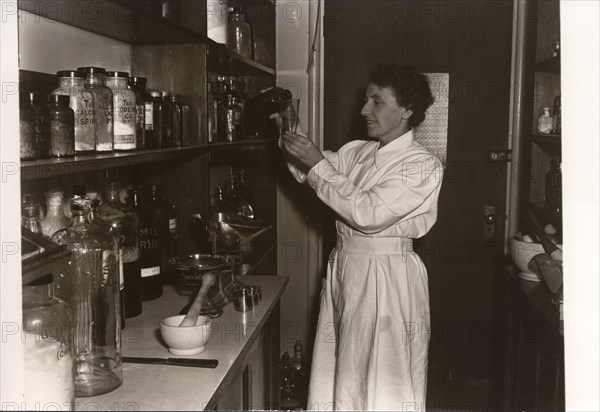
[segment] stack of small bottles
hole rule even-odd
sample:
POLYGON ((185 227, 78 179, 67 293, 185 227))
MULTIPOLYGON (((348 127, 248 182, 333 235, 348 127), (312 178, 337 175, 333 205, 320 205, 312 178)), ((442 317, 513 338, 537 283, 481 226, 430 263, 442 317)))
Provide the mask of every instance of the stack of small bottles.
POLYGON ((158 149, 183 146, 188 140, 190 133, 190 107, 180 101, 180 96, 164 91, 145 92, 146 78, 129 76, 128 72, 110 71, 96 67, 80 67, 76 70, 64 70, 57 72, 59 87, 46 97, 40 93, 24 92, 20 93, 20 154, 22 160, 32 160, 53 157, 66 157, 96 153, 109 153, 113 151, 129 151, 147 149, 158 149))
POLYGON ((308 389, 308 381, 309 375, 303 352, 303 346, 298 339, 294 346, 294 356, 291 358, 288 352, 284 352, 281 359, 281 366, 280 370, 281 374, 281 406, 282 410, 302 410, 306 408, 308 389))
POLYGON ((208 139, 208 143, 229 142, 239 141, 245 138, 244 120, 247 98, 244 80, 231 77, 219 76, 216 82, 212 83, 208 83, 207 97, 208 139))

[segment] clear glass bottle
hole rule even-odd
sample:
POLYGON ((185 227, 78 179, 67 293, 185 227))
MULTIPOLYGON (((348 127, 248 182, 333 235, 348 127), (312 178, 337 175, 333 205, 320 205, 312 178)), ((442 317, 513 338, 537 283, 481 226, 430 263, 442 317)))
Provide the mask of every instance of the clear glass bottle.
POLYGON ((176 125, 174 121, 176 107, 172 102, 172 94, 167 91, 162 91, 162 97, 164 104, 161 119, 162 123, 163 135, 163 148, 175 147, 176 125))
POLYGON ((544 107, 538 119, 538 125, 537 130, 541 133, 548 134, 552 132, 553 126, 553 122, 549 107, 544 107))
POLYGON ((217 131, 217 126, 218 124, 216 116, 218 112, 217 103, 215 96, 214 88, 212 83, 208 82, 207 85, 207 137, 208 143, 213 143, 216 141, 217 131))
POLYGON ((59 87, 52 92, 53 95, 61 95, 70 97, 69 107, 74 111, 74 131, 75 151, 78 153, 92 153, 97 142, 97 132, 96 128, 98 120, 98 114, 96 110, 97 102, 93 93, 86 88, 86 74, 81 71, 65 70, 57 72, 57 76, 59 79, 59 87))
POLYGON ((558 158, 553 157, 551 160, 551 167, 545 178, 545 205, 554 211, 560 214, 562 207, 562 181, 561 164, 558 158))
POLYGON ((24 346, 24 400, 24 410, 36 410, 56 404, 60 409, 74 410, 75 394, 75 366, 73 348, 74 324, 69 306, 64 301, 54 297, 53 275, 49 274, 37 280, 22 287, 23 323, 22 341, 24 346))
POLYGON ((112 90, 113 96, 113 104, 114 116, 113 120, 114 126, 114 150, 123 151, 129 151, 136 150, 137 146, 136 111, 136 99, 135 92, 128 88, 129 73, 124 72, 111 71, 107 73, 106 85, 112 90))
POLYGON ((74 111, 69 106, 70 96, 58 95, 52 95, 48 97, 48 120, 50 127, 50 155, 53 157, 71 157, 75 155, 75 132, 76 128, 74 111))
POLYGON ((67 303, 72 310, 73 320, 76 326, 74 337, 74 353, 76 364, 75 393, 76 397, 85 397, 94 396, 110 392, 122 384, 120 309, 118 268, 118 250, 111 234, 89 222, 90 200, 83 198, 74 198, 71 212, 73 219, 70 226, 57 232, 51 237, 51 241, 68 247, 71 255, 68 273, 61 275, 57 280, 57 295, 67 303))
POLYGON ((112 235, 118 250, 118 273, 120 296, 120 311, 121 329, 125 328, 124 299, 124 283, 122 251, 119 247, 119 235, 116 229, 111 225, 100 218, 98 212, 98 208, 101 204, 101 200, 97 192, 86 192, 86 196, 90 201, 91 210, 88 216, 88 220, 93 224, 108 232, 112 235))
POLYGON ((177 216, 175 206, 165 198, 164 187, 160 185, 153 184, 142 187, 141 198, 143 204, 157 212, 160 220, 159 233, 161 250, 160 254, 161 258, 161 274, 163 283, 171 283, 174 278, 174 269, 169 265, 168 260, 172 257, 177 255, 177 216))
POLYGON ((161 275, 161 255, 162 249, 160 231, 161 217, 158 211, 148 206, 141 200, 140 191, 136 188, 134 188, 130 197, 132 205, 139 217, 140 221, 140 229, 139 233, 140 241, 140 269, 142 281, 142 300, 146 301, 156 299, 162 296, 163 285, 161 275))
POLYGON ((41 94, 32 92, 20 92, 20 154, 21 160, 28 160, 49 158, 49 146, 50 142, 49 135, 48 114, 43 102, 41 94))
POLYGON ((228 25, 227 46, 236 53, 249 59, 252 59, 252 38, 250 25, 246 21, 245 17, 240 8, 236 6, 228 14, 228 25))
POLYGON ((105 202, 98 207, 98 214, 100 218, 111 225, 116 230, 119 235, 119 247, 121 250, 123 265, 123 279, 120 280, 124 283, 124 312, 126 318, 134 317, 142 313, 142 308, 139 239, 139 218, 133 209, 120 201, 120 185, 116 182, 112 182, 107 185, 105 192, 105 202))
POLYGON ((105 69, 97 67, 81 67, 77 70, 84 72, 86 76, 85 84, 86 90, 93 94, 94 100, 94 105, 96 132, 96 137, 95 152, 110 152, 113 150, 114 134, 114 127, 113 120, 114 116, 112 91, 105 84, 105 79, 106 73, 105 69))
POLYGON ((43 233, 41 225, 40 209, 40 205, 36 203, 31 202, 27 202, 22 205, 21 212, 21 225, 32 232, 41 234, 43 233))
POLYGON ((240 195, 238 191, 238 183, 235 174, 230 174, 228 178, 228 184, 225 199, 229 204, 233 205, 234 209, 238 215, 243 216, 249 218, 254 218, 254 212, 252 206, 244 199, 240 195))
POLYGON ((136 146, 138 150, 145 150, 145 130, 146 108, 146 104, 150 101, 150 97, 146 92, 146 87, 147 79, 142 77, 134 77, 129 77, 129 86, 136 96, 136 140, 137 138, 136 146))
POLYGON ((55 232, 64 228, 70 224, 71 220, 64 215, 63 206, 63 198, 64 192, 60 191, 52 191, 46 193, 46 198, 47 212, 45 218, 41 221, 42 233, 47 236, 52 236, 55 232))

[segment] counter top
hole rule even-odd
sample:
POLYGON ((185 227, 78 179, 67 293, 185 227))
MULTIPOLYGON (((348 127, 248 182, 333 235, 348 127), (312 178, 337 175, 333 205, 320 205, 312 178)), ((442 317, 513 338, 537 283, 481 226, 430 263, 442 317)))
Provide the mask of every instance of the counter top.
POLYGON ((548 288, 544 282, 534 282, 521 279, 518 275, 519 271, 513 266, 505 266, 504 268, 507 275, 515 287, 520 293, 521 297, 526 298, 546 322, 553 329, 563 337, 564 320, 560 320, 559 309, 552 301, 557 297, 548 288))
MULTIPOLYGON (((109 394, 88 398, 76 398, 76 410, 197 410, 212 409, 221 394, 237 371, 280 298, 288 282, 288 278, 280 276, 249 276, 240 278, 241 283, 262 286, 262 301, 251 312, 236 312, 231 304, 225 307, 222 316, 213 320, 213 333, 201 354, 183 358, 218 359, 219 365, 214 369, 157 365, 135 364, 123 363, 123 385, 109 394)), ((176 315, 191 298, 193 291, 189 288, 183 288, 165 285, 162 298, 143 303, 143 314, 127 320, 122 336, 123 347, 122 356, 157 357, 161 358, 178 357, 169 353, 167 348, 160 336, 159 327, 160 320, 169 316, 176 315)))

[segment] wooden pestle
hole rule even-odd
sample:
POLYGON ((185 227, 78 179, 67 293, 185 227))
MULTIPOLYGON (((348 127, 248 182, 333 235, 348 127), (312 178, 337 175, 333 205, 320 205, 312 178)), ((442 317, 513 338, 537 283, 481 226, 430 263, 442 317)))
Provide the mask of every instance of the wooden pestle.
POLYGON ((215 272, 208 272, 202 275, 202 283, 200 288, 190 308, 181 323, 178 327, 195 326, 201 311, 203 303, 210 288, 216 281, 216 277, 215 272))

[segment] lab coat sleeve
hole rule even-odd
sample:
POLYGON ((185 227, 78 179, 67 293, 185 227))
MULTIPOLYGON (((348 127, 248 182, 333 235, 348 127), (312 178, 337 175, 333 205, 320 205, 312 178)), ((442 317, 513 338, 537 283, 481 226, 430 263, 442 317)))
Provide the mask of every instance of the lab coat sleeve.
MULTIPOLYGON (((294 178, 300 183, 305 183, 307 176, 308 175, 298 168, 293 162, 286 159, 288 169, 294 178)), ((324 156, 331 164, 339 166, 339 157, 337 153, 330 151, 322 151, 324 156)))
POLYGON ((442 179, 443 169, 439 160, 430 154, 420 153, 413 156, 387 171, 385 176, 375 185, 366 190, 357 187, 345 174, 340 171, 328 160, 324 159, 312 168, 307 175, 307 182, 315 191, 318 197, 331 208, 353 228, 367 234, 377 233, 403 220, 411 218, 427 212, 431 203, 426 201, 432 196, 436 207, 442 179))

